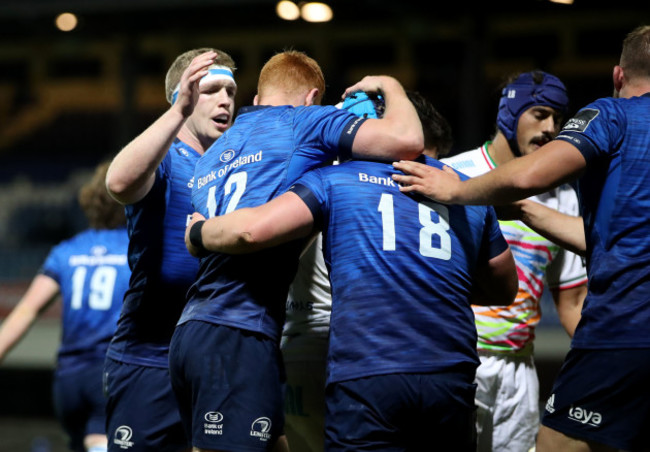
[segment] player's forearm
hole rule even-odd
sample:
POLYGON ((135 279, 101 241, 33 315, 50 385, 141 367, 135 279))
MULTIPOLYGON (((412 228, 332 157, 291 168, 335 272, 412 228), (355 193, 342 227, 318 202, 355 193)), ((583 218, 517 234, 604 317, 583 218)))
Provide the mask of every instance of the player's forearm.
POLYGON ((18 304, 16 307, 5 320, 0 328, 0 362, 2 362, 6 356, 24 336, 35 321, 38 315, 36 310, 29 306, 18 304))
POLYGON ((407 159, 413 159, 420 155, 424 148, 424 139, 422 126, 415 108, 409 99, 401 84, 396 80, 387 76, 382 84, 382 88, 384 95, 386 105, 383 120, 393 133, 393 139, 399 144, 394 149, 390 148, 386 149, 387 155, 394 160, 407 159))
POLYGON ((0 328, 0 361, 13 348, 26 333, 42 311, 54 301, 59 293, 60 289, 58 282, 49 276, 42 274, 38 274, 32 281, 27 291, 5 321, 0 328))
POLYGON ((152 186, 156 170, 164 158, 170 146, 186 120, 177 108, 171 107, 143 132, 122 149, 113 160, 108 170, 106 183, 110 194, 118 201, 123 204, 130 204, 138 201, 144 197, 152 186))
POLYGON ((583 303, 588 291, 587 283, 578 286, 563 289, 555 288, 550 291, 554 301, 560 322, 569 336, 573 337, 576 328, 580 320, 583 303))
POLYGON ((548 191, 579 176, 586 165, 586 161, 580 152, 573 146, 563 141, 552 141, 533 153, 510 161, 483 175, 468 180, 454 186, 456 190, 451 197, 451 203, 468 204, 478 205, 483 204, 502 205, 548 191))
POLYGON ((583 221, 581 217, 567 215, 538 203, 531 201, 526 201, 521 203, 522 214, 522 221, 536 232, 557 244, 577 254, 584 255, 586 252, 586 244, 583 221))
POLYGON ((558 306, 557 310, 558 316, 560 323, 565 330, 567 334, 570 338, 573 338, 576 328, 580 320, 581 316, 581 304, 580 306, 562 307, 562 308, 558 306))
POLYGON ((201 229, 201 238, 203 247, 208 251, 232 254, 242 254, 256 251, 264 247, 265 243, 255 234, 253 225, 255 221, 254 209, 244 208, 235 211, 226 215, 215 217, 207 220, 201 229))
POLYGON ((400 191, 407 193, 412 192, 420 193, 435 201, 447 204, 480 205, 503 205, 547 191, 580 176, 586 165, 586 160, 577 148, 563 141, 552 141, 533 153, 510 161, 485 174, 461 182, 451 169, 441 170, 417 162, 405 161, 394 162, 394 167, 405 174, 393 174, 393 179, 400 184, 400 191))
MULTIPOLYGON (((415 108, 408 98, 402 86, 396 79, 386 76, 377 76, 364 79, 377 81, 375 89, 383 95, 386 106, 382 119, 369 119, 360 129, 353 145, 353 156, 363 158, 368 157, 390 161, 401 160, 412 160, 421 154, 424 148, 424 140, 422 127, 415 108)), ((375 86, 373 83, 367 86, 375 86)))
POLYGON ((282 219, 282 214, 265 205, 255 208, 240 209, 226 215, 208 220, 202 228, 202 235, 203 245, 206 250, 234 254, 245 254, 276 246, 290 241, 308 236, 313 230, 311 223, 304 223, 290 212, 282 219))
POLYGON ((252 208, 242 208, 222 216, 215 217, 205 221, 199 226, 194 225, 204 219, 200 215, 193 219, 186 232, 186 242, 189 252, 196 256, 203 250, 233 254, 240 254, 253 252, 309 236, 314 228, 314 219, 309 208, 296 193, 288 192, 262 205, 252 208))
POLYGON ((406 193, 415 192, 426 196, 434 201, 446 204, 481 205, 497 205, 506 204, 524 197, 530 196, 534 191, 518 185, 517 181, 526 180, 520 178, 513 180, 509 172, 498 172, 500 167, 481 176, 461 181, 456 173, 450 168, 446 166, 441 170, 419 162, 403 160, 392 164, 395 168, 403 172, 403 174, 396 173, 392 176, 395 181, 399 183, 399 190, 406 193))
POLYGON ((552 185, 542 181, 520 159, 515 159, 483 175, 460 182, 455 186, 456 190, 452 192, 449 202, 467 205, 503 205, 541 193, 550 189, 552 185))

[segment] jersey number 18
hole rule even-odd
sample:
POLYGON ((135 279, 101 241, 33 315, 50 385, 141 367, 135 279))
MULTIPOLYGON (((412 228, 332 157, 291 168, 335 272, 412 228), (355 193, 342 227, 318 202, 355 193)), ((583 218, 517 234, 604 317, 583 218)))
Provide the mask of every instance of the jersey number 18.
MULTIPOLYGON (((451 238, 448 232, 450 228, 449 223, 449 215, 447 207, 437 203, 425 201, 418 203, 419 221, 422 226, 419 236, 419 250, 420 254, 426 257, 431 257, 448 261, 451 257, 451 238), (433 236, 439 236, 439 246, 433 246, 433 236), (437 217, 437 221, 434 221, 434 217, 437 217), (435 212, 435 216, 431 214, 435 212)), ((394 200, 392 194, 382 193, 377 210, 382 214, 383 244, 383 250, 388 251, 394 251, 396 248, 396 237, 394 211, 394 200)))

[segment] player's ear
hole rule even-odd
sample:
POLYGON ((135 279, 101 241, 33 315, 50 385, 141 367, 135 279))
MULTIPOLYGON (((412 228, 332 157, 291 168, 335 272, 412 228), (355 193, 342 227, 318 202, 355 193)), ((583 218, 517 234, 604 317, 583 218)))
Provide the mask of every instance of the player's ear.
POLYGON ((315 104, 315 99, 318 97, 319 91, 317 88, 312 88, 308 93, 305 100, 305 106, 310 106, 315 104))
POLYGON ((615 90, 618 92, 622 89, 625 77, 624 76, 624 71, 622 67, 618 65, 615 65, 613 69, 613 82, 615 90))
POLYGON ((259 105, 259 96, 260 95, 256 94, 253 100, 253 105, 255 105, 255 106, 259 105))

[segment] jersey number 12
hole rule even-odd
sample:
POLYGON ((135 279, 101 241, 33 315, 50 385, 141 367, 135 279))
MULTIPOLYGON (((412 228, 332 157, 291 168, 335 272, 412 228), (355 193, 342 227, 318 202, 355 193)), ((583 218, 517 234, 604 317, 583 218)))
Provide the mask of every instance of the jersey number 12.
MULTIPOLYGON (((246 188, 247 182, 247 172, 239 172, 231 175, 226 181, 224 188, 224 196, 232 195, 226 209, 225 214, 229 213, 235 210, 246 188)), ((208 217, 211 218, 215 216, 217 208, 216 193, 216 185, 209 188, 207 201, 208 217)))

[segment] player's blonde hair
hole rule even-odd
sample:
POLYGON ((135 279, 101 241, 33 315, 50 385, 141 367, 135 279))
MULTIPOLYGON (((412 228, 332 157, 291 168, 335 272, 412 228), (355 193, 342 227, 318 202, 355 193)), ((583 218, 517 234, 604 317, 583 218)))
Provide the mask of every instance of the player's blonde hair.
POLYGON ((166 75, 165 84, 166 99, 171 105, 173 92, 180 81, 182 75, 195 57, 203 53, 210 51, 216 52, 217 54, 214 64, 220 65, 228 67, 234 72, 236 68, 235 63, 231 56, 224 51, 213 48, 204 47, 190 50, 183 53, 177 57, 170 67, 166 75))
POLYGON ((260 73, 257 90, 259 97, 263 97, 273 91, 280 90, 288 95, 294 95, 299 94, 314 88, 318 88, 318 94, 314 100, 314 104, 320 104, 325 91, 325 82, 323 73, 318 63, 313 59, 302 52, 294 50, 286 50, 271 57, 265 64, 260 73))
POLYGON ((623 41, 620 65, 624 70, 627 77, 630 78, 640 77, 645 78, 650 78, 650 26, 646 25, 638 27, 629 33, 623 41))

